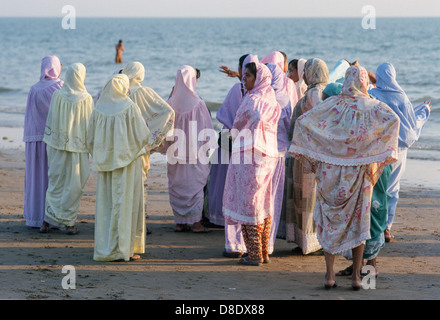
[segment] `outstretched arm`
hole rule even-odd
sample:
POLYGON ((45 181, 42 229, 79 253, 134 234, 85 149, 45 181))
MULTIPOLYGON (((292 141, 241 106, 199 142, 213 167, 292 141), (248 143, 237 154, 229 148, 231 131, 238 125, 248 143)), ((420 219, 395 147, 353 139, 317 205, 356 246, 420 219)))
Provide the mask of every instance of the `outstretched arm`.
POLYGON ((239 73, 235 71, 230 70, 227 66, 222 65, 219 67, 220 69, 219 71, 226 74, 227 77, 233 77, 231 78, 238 77, 239 77, 239 73))

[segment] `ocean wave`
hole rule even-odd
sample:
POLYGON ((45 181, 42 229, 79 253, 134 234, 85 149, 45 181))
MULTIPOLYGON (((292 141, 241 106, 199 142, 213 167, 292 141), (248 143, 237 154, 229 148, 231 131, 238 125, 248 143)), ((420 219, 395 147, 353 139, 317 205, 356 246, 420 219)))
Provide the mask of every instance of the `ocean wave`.
POLYGON ((2 87, 0 87, 0 93, 7 92, 15 91, 15 89, 8 88, 2 87))
POLYGON ((423 156, 413 155, 409 156, 408 154, 407 158, 410 159, 414 160, 429 161, 438 161, 440 166, 440 155, 439 157, 431 156, 423 156))

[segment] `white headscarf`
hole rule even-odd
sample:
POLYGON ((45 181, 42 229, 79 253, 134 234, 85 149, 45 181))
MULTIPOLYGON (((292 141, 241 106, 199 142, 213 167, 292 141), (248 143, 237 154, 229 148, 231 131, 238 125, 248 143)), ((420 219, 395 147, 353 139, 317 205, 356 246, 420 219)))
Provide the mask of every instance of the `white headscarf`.
POLYGON ((74 63, 69 66, 66 72, 64 83, 60 93, 62 94, 64 98, 71 102, 78 101, 82 100, 89 96, 89 95, 84 84, 86 76, 86 70, 85 66, 81 63, 74 63))
POLYGON ((129 80, 127 76, 123 74, 117 74, 110 79, 104 87, 101 93, 96 105, 96 109, 103 113, 108 114, 113 114, 121 111, 134 102, 127 96, 129 88, 129 80))
POLYGON ((55 91, 52 97, 47 119, 43 142, 56 149, 72 152, 87 152, 86 142, 87 138, 87 129, 90 117, 93 110, 93 100, 90 94, 88 93, 84 84, 86 72, 84 65, 80 63, 74 63, 68 67, 63 87, 59 90, 55 91))
POLYGON ((104 88, 91 117, 90 124, 88 129, 87 146, 93 158, 93 164, 92 169, 95 171, 111 171, 127 166, 140 156, 146 153, 144 147, 148 142, 150 133, 137 106, 127 95, 129 87, 129 78, 124 74, 118 74, 111 78, 104 88))
POLYGON ((139 62, 131 62, 125 66, 122 73, 128 76, 130 83, 130 98, 137 104, 148 127, 151 133, 149 142, 146 147, 147 151, 151 150, 159 146, 165 138, 169 131, 174 128, 175 113, 169 104, 158 95, 155 91, 148 87, 142 86, 142 82, 145 76, 145 67, 139 62))

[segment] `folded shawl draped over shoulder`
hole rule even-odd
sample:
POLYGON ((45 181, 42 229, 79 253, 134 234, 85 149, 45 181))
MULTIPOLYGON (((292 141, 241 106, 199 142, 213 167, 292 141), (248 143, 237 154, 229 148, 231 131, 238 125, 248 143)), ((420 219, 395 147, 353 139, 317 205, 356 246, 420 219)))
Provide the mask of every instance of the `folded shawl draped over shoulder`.
MULTIPOLYGON (((327 99, 299 118, 296 123, 292 142, 289 153, 299 159, 304 159, 342 166, 356 166, 377 163, 382 163, 377 169, 378 173, 387 165, 397 160, 397 139, 399 124, 399 120, 394 112, 384 103, 378 100, 370 98, 367 92, 368 80, 368 73, 363 67, 352 66, 347 70, 341 94, 327 99)), ((376 181, 378 177, 371 176, 372 181, 376 181)))
POLYGON ((368 92, 377 99, 387 104, 398 116, 400 120, 399 139, 399 148, 401 151, 410 147, 419 138, 422 129, 429 117, 430 111, 429 107, 424 103, 414 108, 407 96, 396 80, 396 72, 394 66, 389 63, 383 63, 377 68, 376 75, 376 87, 368 92))
POLYGON ((137 104, 150 131, 150 138, 148 143, 145 147, 147 151, 157 148, 162 143, 166 136, 174 127, 175 113, 171 106, 152 89, 141 84, 145 77, 145 67, 139 62, 130 62, 123 68, 122 73, 127 75, 130 81, 130 98, 137 104))
POLYGON ((23 141, 26 142, 43 141, 46 122, 49 109, 53 93, 63 86, 63 82, 59 78, 61 71, 61 63, 57 56, 47 56, 42 59, 41 68, 40 81, 35 84, 31 87, 28 96, 24 124, 24 132, 23 141))
POLYGON ((92 167, 94 171, 112 171, 121 168, 126 167, 140 156, 146 153, 144 146, 148 143, 150 132, 142 116, 138 106, 130 99, 126 95, 129 88, 129 80, 127 76, 122 74, 118 74, 110 79, 104 88, 95 108, 92 113, 91 119, 89 124, 87 142, 88 149, 93 158, 93 162, 92 167))
POLYGON ((86 69, 82 63, 74 63, 68 67, 65 80, 62 89, 55 91, 53 95, 47 119, 44 140, 46 144, 56 149, 72 152, 88 152, 86 144, 88 124, 93 108, 93 98, 87 91, 84 85, 84 81, 86 76, 86 69))

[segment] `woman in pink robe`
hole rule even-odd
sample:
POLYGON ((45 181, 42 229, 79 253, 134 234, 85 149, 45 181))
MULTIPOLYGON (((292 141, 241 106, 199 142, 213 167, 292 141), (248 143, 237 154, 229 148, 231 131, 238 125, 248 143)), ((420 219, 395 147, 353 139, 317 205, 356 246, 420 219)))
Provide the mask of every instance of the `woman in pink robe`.
POLYGON ((269 262, 268 249, 271 225, 271 218, 274 208, 274 200, 272 190, 272 180, 278 156, 277 135, 277 127, 281 112, 281 108, 276 99, 275 93, 271 85, 272 75, 269 69, 263 64, 254 62, 246 65, 245 70, 244 81, 247 92, 237 112, 231 132, 233 140, 232 153, 225 184, 223 199, 223 212, 226 224, 241 224, 242 233, 248 256, 239 260, 239 264, 254 265, 259 265, 263 262, 269 262))
POLYGON ((45 209, 46 192, 48 185, 48 161, 46 151, 46 145, 43 141, 47 117, 52 96, 55 90, 62 88, 63 82, 59 79, 62 68, 59 58, 55 56, 47 56, 42 59, 40 81, 33 85, 29 91, 25 116, 24 125, 25 158, 26 162, 25 171, 24 202, 24 210, 23 214, 27 226, 40 228, 43 224, 45 209))

